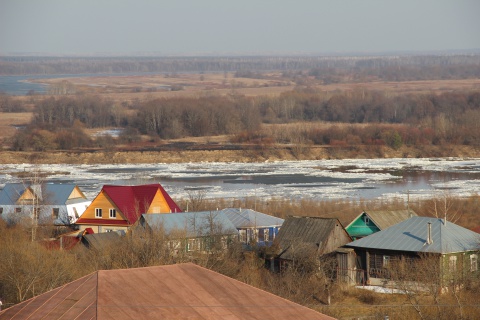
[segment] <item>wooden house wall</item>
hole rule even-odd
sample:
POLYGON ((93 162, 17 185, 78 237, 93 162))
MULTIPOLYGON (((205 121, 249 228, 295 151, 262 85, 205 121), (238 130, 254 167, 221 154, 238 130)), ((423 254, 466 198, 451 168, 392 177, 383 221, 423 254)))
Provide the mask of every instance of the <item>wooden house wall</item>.
POLYGON ((376 232, 380 231, 380 230, 369 218, 366 224, 365 220, 366 214, 364 213, 360 216, 345 229, 354 240, 370 235, 376 232))
POLYGON ((319 253, 320 255, 330 253, 334 251, 340 247, 352 241, 350 237, 346 232, 344 228, 338 223, 336 223, 335 226, 330 234, 326 240, 326 242, 321 249, 319 253))
POLYGON ((78 187, 77 185, 73 190, 71 194, 69 195, 68 199, 76 199, 81 198, 86 199, 86 197, 81 191, 78 187))
POLYGON ((146 213, 170 213, 170 208, 167 202, 163 196, 162 192, 158 189, 149 207, 147 205, 148 209, 146 213))
POLYGON ((81 218, 88 219, 95 219, 99 220, 99 225, 101 220, 121 220, 126 221, 126 220, 120 211, 102 191, 98 195, 87 208, 82 215, 81 218), (95 218, 95 208, 102 208, 102 218, 95 218), (111 208, 116 209, 116 218, 109 218, 109 209, 113 209, 111 208))

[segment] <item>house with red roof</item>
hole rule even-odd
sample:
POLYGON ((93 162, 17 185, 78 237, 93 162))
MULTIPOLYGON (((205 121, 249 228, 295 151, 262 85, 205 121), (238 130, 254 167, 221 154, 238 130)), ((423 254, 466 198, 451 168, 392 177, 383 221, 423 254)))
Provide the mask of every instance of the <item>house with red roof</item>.
POLYGON ((173 213, 182 211, 160 184, 150 184, 146 185, 129 186, 109 185, 104 185, 102 189, 85 211, 76 222, 80 229, 92 228, 95 233, 107 232, 123 230, 127 230, 131 226, 140 218, 142 214, 159 213, 173 213))

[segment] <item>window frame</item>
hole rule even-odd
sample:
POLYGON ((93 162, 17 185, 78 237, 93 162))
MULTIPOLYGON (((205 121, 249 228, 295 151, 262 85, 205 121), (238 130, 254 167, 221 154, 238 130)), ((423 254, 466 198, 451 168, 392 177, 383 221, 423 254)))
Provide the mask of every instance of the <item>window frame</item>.
POLYGON ((103 215, 102 208, 95 208, 95 218, 102 218, 103 215))
POLYGON ((111 219, 115 219, 117 218, 116 209, 114 208, 110 208, 109 211, 109 218, 111 219))
POLYGON ((470 257, 470 271, 473 272, 477 272, 478 270, 478 255, 476 254, 471 254, 470 257))

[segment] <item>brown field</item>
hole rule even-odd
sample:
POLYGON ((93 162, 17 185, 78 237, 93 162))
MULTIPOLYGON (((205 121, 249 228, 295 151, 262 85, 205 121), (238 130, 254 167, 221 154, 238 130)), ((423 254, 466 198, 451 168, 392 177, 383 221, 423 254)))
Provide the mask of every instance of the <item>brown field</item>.
MULTIPOLYGON (((36 81, 52 85, 65 80, 75 85, 76 91, 85 93, 98 94, 116 101, 130 101, 136 98, 140 100, 167 97, 171 97, 239 94, 249 96, 276 95, 294 89, 296 85, 291 79, 283 78, 281 73, 273 72, 267 74, 263 74, 261 79, 243 78, 235 78, 233 73, 187 74, 181 74, 134 76, 85 77, 56 79, 40 79, 36 81)), ((440 92, 460 90, 480 90, 480 79, 444 80, 389 82, 374 81, 342 83, 325 85, 320 81, 308 77, 303 85, 324 92, 367 90, 375 90, 395 94, 440 92)))
POLYGON ((14 135, 17 129, 14 127, 27 125, 31 120, 33 113, 27 112, 29 113, 0 113, 0 141, 6 138, 10 137, 14 135))

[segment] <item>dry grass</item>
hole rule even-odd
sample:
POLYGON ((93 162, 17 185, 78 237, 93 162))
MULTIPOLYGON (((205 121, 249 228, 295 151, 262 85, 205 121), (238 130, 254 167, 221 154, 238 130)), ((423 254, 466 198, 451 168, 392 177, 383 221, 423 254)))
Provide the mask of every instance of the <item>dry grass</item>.
POLYGON ((0 113, 0 141, 4 140, 3 139, 12 137, 17 131, 16 126, 23 126, 29 124, 33 116, 33 113, 30 112, 26 113, 0 113))
MULTIPOLYGON (((116 101, 131 101, 135 99, 143 100, 157 98, 239 94, 249 96, 279 95, 283 92, 290 91, 296 86, 290 79, 283 78, 281 72, 272 72, 267 74, 263 74, 261 79, 243 78, 237 78, 231 73, 215 73, 165 74, 134 76, 115 76, 83 77, 59 79, 40 79, 31 81, 52 84, 65 80, 74 84, 79 92, 98 94, 116 101), (177 91, 171 91, 164 88, 169 87, 182 88, 177 91)), ((442 80, 412 81, 392 82, 372 81, 331 84, 325 85, 320 81, 308 77, 305 84, 314 89, 325 92, 371 90, 380 91, 395 94, 440 92, 460 90, 480 90, 480 79, 442 80)))

